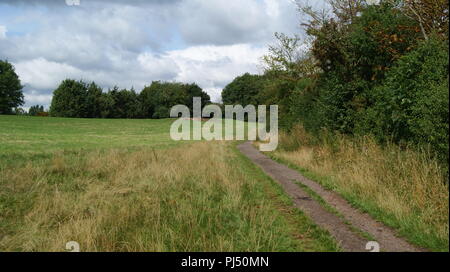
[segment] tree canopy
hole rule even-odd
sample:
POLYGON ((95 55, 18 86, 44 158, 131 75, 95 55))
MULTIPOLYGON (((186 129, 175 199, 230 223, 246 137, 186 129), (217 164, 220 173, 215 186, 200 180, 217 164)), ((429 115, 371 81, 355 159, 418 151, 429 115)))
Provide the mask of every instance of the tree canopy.
POLYGON ((42 113, 45 112, 44 107, 45 106, 39 105, 34 105, 33 107, 32 105, 28 111, 28 115, 33 116, 37 116, 42 113))
POLYGON ((140 94, 140 99, 142 106, 144 116, 150 118, 165 118, 169 117, 170 109, 172 107, 179 104, 185 105, 189 107, 192 114, 192 109, 193 97, 201 97, 203 106, 211 103, 209 95, 203 91, 197 84, 186 84, 174 82, 166 82, 154 81, 151 85, 144 88, 140 94))
POLYGON ((222 100, 225 105, 239 104, 245 107, 247 105, 257 105, 259 102, 259 95, 263 88, 265 77, 258 75, 252 75, 246 72, 244 75, 237 77, 223 89, 222 96, 222 100))
POLYGON ((10 114, 14 112, 14 108, 18 107, 24 104, 24 97, 22 91, 23 87, 18 76, 15 71, 13 65, 7 61, 0 60, 0 114, 10 114))
POLYGON ((82 81, 78 81, 70 79, 65 79, 54 92, 53 98, 51 103, 50 112, 52 116, 63 117, 92 118, 168 118, 172 106, 179 104, 186 105, 192 110, 192 105, 193 97, 201 97, 203 105, 211 104, 209 95, 206 93, 195 83, 189 84, 174 82, 166 82, 154 81, 150 86, 146 87, 138 94, 133 88, 130 90, 114 87, 105 92, 97 85, 93 82, 89 84, 82 81))

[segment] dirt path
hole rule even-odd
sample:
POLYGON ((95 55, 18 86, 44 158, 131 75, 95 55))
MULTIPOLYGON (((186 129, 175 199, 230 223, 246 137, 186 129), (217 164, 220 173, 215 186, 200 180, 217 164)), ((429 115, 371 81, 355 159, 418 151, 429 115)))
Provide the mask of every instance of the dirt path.
POLYGON ((238 146, 239 150, 257 165, 262 168, 262 170, 276 181, 280 183, 289 196, 293 199, 295 205, 309 216, 316 224, 329 231, 340 244, 341 248, 345 251, 366 251, 366 245, 368 240, 355 232, 354 228, 358 229, 370 234, 379 243, 381 251, 392 252, 407 252, 424 251, 407 242, 403 239, 396 236, 394 231, 390 228, 375 220, 368 215, 352 207, 348 202, 335 192, 325 190, 322 186, 315 182, 304 177, 300 173, 272 160, 257 150, 249 141, 238 146), (317 194, 340 213, 351 226, 341 218, 335 214, 326 210, 320 203, 313 199, 295 182, 298 182, 308 187, 317 194))

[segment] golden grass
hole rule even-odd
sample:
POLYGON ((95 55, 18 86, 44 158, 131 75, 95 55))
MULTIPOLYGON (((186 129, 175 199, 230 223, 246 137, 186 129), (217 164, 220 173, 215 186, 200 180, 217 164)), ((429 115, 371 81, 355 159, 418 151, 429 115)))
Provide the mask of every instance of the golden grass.
POLYGON ((302 250, 335 250, 327 237, 317 243, 317 232, 311 222, 304 223, 305 231, 299 233, 305 238, 301 241, 293 237, 289 226, 277 210, 277 205, 265 193, 271 180, 257 178, 248 172, 229 144, 204 142, 171 149, 161 150, 145 149, 133 152, 119 150, 82 152, 73 154, 57 153, 49 160, 30 162, 23 167, 9 167, 0 170, 0 251, 64 251, 66 242, 77 241, 83 251, 279 251, 302 250))
POLYGON ((382 147, 375 142, 371 137, 362 137, 358 139, 352 139, 342 136, 326 136, 319 142, 314 143, 311 136, 306 133, 302 127, 296 127, 290 135, 284 134, 280 136, 281 149, 273 154, 273 156, 311 172, 323 184, 337 191, 353 203, 367 211, 377 218, 394 227, 413 242, 431 249, 448 251, 449 219, 449 202, 448 182, 444 171, 440 165, 426 154, 408 149, 403 150, 392 144, 382 147), (290 151, 282 150, 284 146, 294 150, 290 151))

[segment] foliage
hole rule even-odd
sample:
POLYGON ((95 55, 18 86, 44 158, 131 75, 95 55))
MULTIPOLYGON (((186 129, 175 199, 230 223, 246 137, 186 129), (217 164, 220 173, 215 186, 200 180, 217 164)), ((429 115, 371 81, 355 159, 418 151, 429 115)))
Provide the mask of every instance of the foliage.
POLYGON ((86 101, 88 97, 87 94, 88 85, 82 81, 77 81, 69 79, 65 79, 54 92, 50 108, 50 112, 52 116, 59 117, 79 117, 77 118, 87 117, 88 111, 86 101))
POLYGON ((18 76, 15 72, 13 65, 6 61, 0 60, 0 114, 13 114, 13 109, 24 104, 24 97, 22 91, 23 87, 18 76))
POLYGON ((201 97, 203 105, 210 104, 210 97, 196 83, 190 84, 154 81, 149 87, 145 87, 139 95, 134 89, 128 90, 115 87, 105 92, 97 85, 93 82, 88 84, 82 81, 78 81, 67 79, 62 82, 59 87, 55 90, 50 109, 51 115, 58 117, 97 118, 125 118, 129 119, 136 118, 169 118, 169 109, 173 106, 178 104, 187 105, 192 110, 193 97, 201 97))
POLYGON ((87 86, 86 94, 86 98, 85 102, 86 106, 86 116, 84 117, 93 118, 97 118, 101 116, 102 112, 102 99, 103 93, 102 89, 93 82, 87 86))
POLYGON ((259 75, 252 75, 246 72, 245 74, 236 78, 224 88, 222 94, 222 98, 223 104, 227 105, 231 105, 238 104, 243 106, 252 105, 258 105, 260 101, 259 100, 259 96, 264 84, 265 78, 259 75))
POLYGON ((404 14, 413 19, 419 24, 424 38, 427 39, 431 33, 437 34, 441 37, 448 40, 449 10, 449 2, 446 0, 403 0, 399 1, 397 0, 404 14))
POLYGON ((13 109, 12 114, 15 115, 27 115, 28 113, 24 109, 20 107, 17 107, 13 109))
POLYGON ((295 80, 301 77, 305 77, 313 75, 318 71, 314 62, 311 58, 311 55, 306 52, 300 38, 297 36, 290 37, 281 33, 275 33, 276 43, 275 45, 270 45, 268 51, 269 51, 267 55, 263 56, 263 61, 266 72, 275 73, 280 77, 282 77, 286 80, 295 80))
POLYGON ((192 114, 193 104, 193 97, 201 97, 203 106, 211 103, 209 95, 204 92, 197 84, 186 84, 174 82, 166 82, 154 81, 151 85, 144 88, 140 94, 139 98, 142 104, 143 115, 147 118, 154 118, 156 119, 169 117, 170 108, 179 104, 188 106, 192 114))
POLYGON ((360 112, 374 103, 372 89, 383 82, 387 70, 402 56, 414 47, 418 39, 418 29, 411 20, 389 5, 385 4, 378 6, 369 6, 356 18, 348 25, 342 25, 332 20, 324 24, 321 32, 316 35, 311 51, 323 72, 320 74, 317 86, 319 90, 318 105, 318 119, 322 120, 318 125, 345 133, 352 133, 360 112))
POLYGON ((282 128, 289 130, 300 122, 307 131, 317 134, 324 130, 353 135, 374 135, 379 142, 394 141, 403 145, 414 145, 419 148, 428 148, 435 153, 444 164, 448 164, 448 115, 449 111, 448 96, 448 35, 444 35, 448 30, 448 2, 439 0, 426 1, 416 0, 386 0, 373 5, 367 1, 328 0, 332 13, 317 11, 299 1, 299 8, 303 15, 303 22, 310 44, 296 36, 292 37, 276 33, 277 43, 269 48, 268 53, 263 59, 265 80, 261 91, 255 92, 253 86, 235 84, 241 81, 239 77, 223 90, 224 103, 255 101, 264 104, 277 104, 279 108, 279 123, 282 128), (230 92, 230 87, 236 85, 235 91, 230 92))
POLYGON ((405 141, 423 145, 429 145, 436 150, 443 161, 448 161, 449 143, 449 94, 448 89, 449 85, 448 72, 448 44, 432 36, 429 40, 422 43, 417 49, 402 57, 388 73, 385 83, 376 89, 376 103, 367 110, 367 114, 359 126, 363 132, 370 132, 380 138, 389 135, 396 141, 405 141))
POLYGON ((126 118, 128 119, 141 117, 141 107, 138 95, 134 90, 135 89, 129 90, 124 89, 120 90, 116 87, 115 87, 106 93, 102 94, 103 100, 102 98, 100 106, 101 110, 101 116, 104 118, 126 118))
POLYGON ((28 115, 32 116, 36 116, 41 113, 45 112, 44 107, 45 106, 39 105, 33 105, 35 106, 31 106, 28 112, 28 115))

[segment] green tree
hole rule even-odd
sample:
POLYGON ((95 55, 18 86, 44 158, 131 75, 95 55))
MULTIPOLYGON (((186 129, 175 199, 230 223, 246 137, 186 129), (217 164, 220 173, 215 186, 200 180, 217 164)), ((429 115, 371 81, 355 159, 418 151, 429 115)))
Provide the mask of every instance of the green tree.
POLYGON ((125 89, 119 90, 118 87, 115 87, 107 93, 108 94, 104 94, 109 97, 109 99, 105 99, 106 103, 106 107, 108 108, 108 114, 104 117, 113 118, 129 118, 127 119, 135 118, 140 118, 141 114, 140 108, 141 110, 140 102, 138 96, 134 90, 134 89, 129 90, 125 89))
POLYGON ((18 108, 14 108, 13 112, 12 113, 12 114, 17 115, 26 115, 28 114, 23 108, 19 107, 18 108))
POLYGON ((82 81, 77 81, 69 79, 65 79, 53 93, 53 96, 50 108, 50 112, 51 116, 60 117, 65 117, 82 118, 88 116, 86 101, 87 93, 87 84, 82 81))
POLYGON ((193 83, 191 84, 183 84, 183 87, 186 91, 186 99, 185 104, 190 110, 192 114, 193 108, 193 98, 196 97, 200 97, 202 102, 203 106, 207 105, 211 103, 210 96, 200 88, 197 84, 193 83))
POLYGON ((373 93, 373 89, 383 83, 386 72, 395 64, 398 59, 412 50, 421 39, 419 27, 415 21, 402 14, 400 10, 385 1, 383 4, 367 6, 362 9, 359 16, 354 17, 349 24, 332 19, 323 23, 322 27, 318 30, 311 31, 314 40, 311 51, 322 71, 319 75, 318 84, 317 111, 317 127, 325 127, 345 133, 354 133, 355 125, 362 116, 361 112, 376 102, 373 93))
POLYGON ((155 81, 149 86, 145 87, 139 95, 139 99, 141 104, 142 114, 144 118, 165 118, 169 117, 170 109, 172 107, 179 104, 186 105, 192 110, 193 97, 201 97, 203 106, 210 103, 210 98, 196 83, 186 84, 175 82, 165 82, 155 81))
POLYGON ((101 88, 93 82, 89 84, 82 81, 76 81, 71 79, 67 79, 63 81, 53 93, 53 96, 50 108, 50 115, 58 117, 88 118, 98 118, 102 116, 103 102, 103 98, 102 100, 103 93, 101 88))
POLYGON ((276 33, 275 36, 277 40, 276 44, 269 46, 269 53, 263 57, 263 63, 265 67, 264 82, 262 90, 258 96, 259 103, 268 105, 277 104, 279 107, 280 126, 289 129, 295 123, 302 121, 299 114, 301 110, 297 108, 297 105, 303 104, 305 89, 314 81, 313 79, 319 71, 315 61, 310 53, 302 49, 302 42, 298 36, 290 37, 283 34, 276 33))
POLYGON ((29 115, 32 116, 36 116, 40 113, 43 113, 44 111, 44 107, 41 105, 33 105, 35 106, 31 106, 28 112, 29 115))
POLYGON ((224 104, 231 105, 239 104, 245 107, 247 105, 259 105, 260 94, 264 86, 265 78, 260 75, 252 75, 248 73, 244 73, 246 74, 237 77, 223 89, 222 96, 222 100, 224 104))
POLYGON ((85 117, 90 118, 99 118, 101 117, 102 105, 101 106, 102 100, 102 96, 103 92, 101 88, 93 82, 87 86, 85 101, 86 113, 85 117))
POLYGON ((392 136, 394 140, 411 142, 422 145, 430 145, 439 155, 442 160, 448 162, 449 142, 449 91, 448 44, 432 36, 428 40, 420 44, 418 48, 399 59, 395 66, 391 68, 387 74, 385 83, 375 90, 376 103, 367 110, 367 114, 359 126, 364 127, 363 132, 375 134, 381 139, 387 135, 392 136))
POLYGON ((101 97, 100 98, 100 106, 101 112, 100 117, 103 118, 111 118, 111 116, 113 116, 114 107, 115 103, 114 99, 111 94, 109 90, 107 93, 102 93, 101 97))
POLYGON ((0 60, 0 114, 13 114, 13 109, 24 104, 24 97, 22 91, 23 87, 18 76, 15 72, 13 65, 6 61, 0 60))

